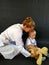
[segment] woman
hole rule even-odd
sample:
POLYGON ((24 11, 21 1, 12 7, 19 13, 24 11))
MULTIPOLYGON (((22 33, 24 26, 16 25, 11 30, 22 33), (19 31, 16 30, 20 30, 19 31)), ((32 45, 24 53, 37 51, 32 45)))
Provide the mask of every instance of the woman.
POLYGON ((22 24, 15 24, 9 27, 4 31, 0 35, 0 52, 3 56, 5 59, 13 59, 18 53, 22 53, 22 55, 24 55, 25 57, 31 57, 31 54, 24 48, 24 45, 22 40, 22 34, 24 33, 22 32, 24 30, 25 32, 29 32, 31 29, 35 29, 33 27, 35 24, 31 17, 27 17, 23 22, 22 24), (10 41, 13 41, 16 43, 15 45, 11 45, 9 44, 10 41), (8 44, 7 46, 6 44, 8 44), (6 46, 5 45, 6 45, 6 46))

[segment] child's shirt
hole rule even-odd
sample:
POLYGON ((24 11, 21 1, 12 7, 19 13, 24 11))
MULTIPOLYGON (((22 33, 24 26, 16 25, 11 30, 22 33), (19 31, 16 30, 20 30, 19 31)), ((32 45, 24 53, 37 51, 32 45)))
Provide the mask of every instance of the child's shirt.
POLYGON ((31 45, 37 45, 36 40, 35 39, 27 38, 26 42, 26 46, 33 44, 31 45))

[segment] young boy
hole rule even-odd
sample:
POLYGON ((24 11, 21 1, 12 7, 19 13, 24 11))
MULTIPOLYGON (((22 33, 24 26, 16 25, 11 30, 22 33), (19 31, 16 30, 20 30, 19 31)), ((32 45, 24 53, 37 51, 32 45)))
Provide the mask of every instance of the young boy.
MULTIPOLYGON (((29 38, 27 38, 26 45, 27 50, 28 49, 32 48, 34 51, 35 52, 31 54, 33 54, 33 57, 35 57, 37 49, 38 49, 35 38, 36 36, 36 32, 37 31, 33 30, 29 32, 29 38)), ((30 50, 29 51, 30 53, 30 50)))
MULTIPOLYGON (((29 32, 29 38, 27 38, 26 45, 27 50, 28 50, 30 53, 32 48, 33 50, 33 52, 31 53, 33 57, 38 58, 39 53, 38 55, 37 52, 40 48, 37 47, 37 44, 35 39, 36 35, 36 31, 34 30, 33 30, 29 32)), ((47 57, 49 57, 49 54, 47 52, 47 57)), ((44 47, 43 46, 43 48, 44 48, 44 47)), ((46 48, 46 47, 45 46, 45 48, 46 48)), ((43 53, 43 52, 42 51, 42 53, 43 53)), ((44 56, 44 58, 45 58, 45 57, 44 56)))
POLYGON ((42 63, 42 60, 43 62, 46 58, 47 57, 42 57, 42 55, 44 55, 48 57, 49 57, 48 50, 48 48, 47 47, 39 48, 38 49, 37 44, 35 39, 36 35, 36 32, 37 31, 33 30, 29 32, 29 38, 27 38, 26 44, 26 48, 31 54, 31 56, 35 58, 36 59, 37 59, 36 63, 39 65, 43 64, 42 63), (44 53, 43 51, 44 49, 44 53))

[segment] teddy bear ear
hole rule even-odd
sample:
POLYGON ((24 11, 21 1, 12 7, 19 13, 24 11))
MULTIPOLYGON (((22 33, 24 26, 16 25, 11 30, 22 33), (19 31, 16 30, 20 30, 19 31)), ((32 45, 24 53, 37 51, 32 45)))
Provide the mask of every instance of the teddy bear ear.
POLYGON ((35 52, 31 49, 27 50, 32 54, 35 52))
POLYGON ((29 49, 28 50, 31 54, 31 49, 29 49))

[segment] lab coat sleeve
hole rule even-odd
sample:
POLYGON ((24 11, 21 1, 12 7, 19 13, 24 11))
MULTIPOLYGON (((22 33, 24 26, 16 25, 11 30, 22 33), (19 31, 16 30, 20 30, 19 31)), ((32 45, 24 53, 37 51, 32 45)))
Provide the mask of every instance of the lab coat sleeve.
POLYGON ((24 50, 24 46, 21 51, 22 55, 24 55, 26 57, 30 57, 31 55, 25 48, 24 50))

